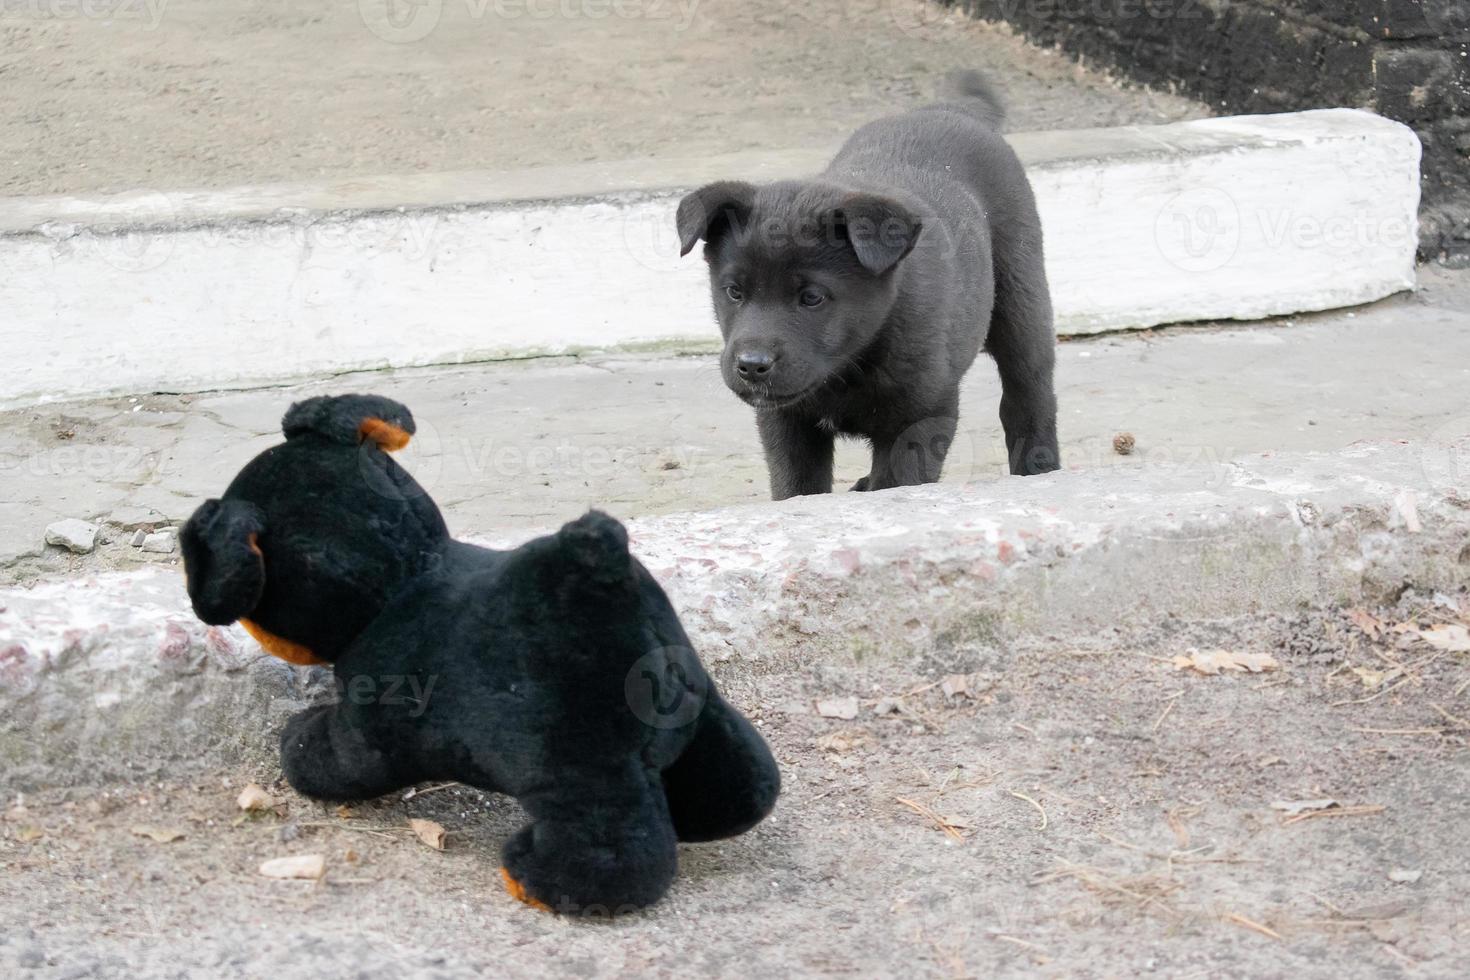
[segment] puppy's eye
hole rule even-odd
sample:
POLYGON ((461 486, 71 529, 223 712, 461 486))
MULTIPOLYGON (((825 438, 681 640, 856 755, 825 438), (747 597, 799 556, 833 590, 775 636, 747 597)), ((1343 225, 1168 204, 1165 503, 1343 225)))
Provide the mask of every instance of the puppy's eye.
POLYGON ((728 284, 724 286, 724 292, 726 296, 731 302, 738 303, 743 300, 743 293, 740 287, 735 284, 728 284))
POLYGON ((824 293, 814 288, 809 287, 803 289, 799 294, 798 298, 800 305, 806 308, 815 308, 825 303, 826 297, 824 293))

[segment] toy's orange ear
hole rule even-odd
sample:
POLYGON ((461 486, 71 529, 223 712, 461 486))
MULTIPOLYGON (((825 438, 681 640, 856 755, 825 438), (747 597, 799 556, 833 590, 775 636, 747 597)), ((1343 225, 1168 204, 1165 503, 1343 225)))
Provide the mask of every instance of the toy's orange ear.
POLYGON ((359 424, 358 431, 362 439, 374 441, 382 450, 390 452, 400 450, 409 444, 412 435, 399 426, 380 418, 370 417, 365 419, 359 424))
POLYGON ((339 396, 320 396, 293 404, 283 417, 282 428, 288 440, 312 434, 343 445, 356 445, 370 441, 385 452, 405 448, 416 429, 411 413, 401 403, 376 395, 351 394, 339 396))

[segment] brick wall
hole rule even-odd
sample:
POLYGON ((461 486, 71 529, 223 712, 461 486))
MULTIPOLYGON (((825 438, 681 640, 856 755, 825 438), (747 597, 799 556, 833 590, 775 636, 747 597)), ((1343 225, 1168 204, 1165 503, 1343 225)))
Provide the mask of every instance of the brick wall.
POLYGON ((1208 103, 1223 114, 1283 111, 1332 106, 1365 107, 1414 127, 1424 146, 1421 221, 1421 256, 1470 259, 1470 0, 1031 0, 945 0, 980 18, 1008 22, 1039 44, 1056 45, 1079 58, 1151 85, 1173 86, 1208 103))

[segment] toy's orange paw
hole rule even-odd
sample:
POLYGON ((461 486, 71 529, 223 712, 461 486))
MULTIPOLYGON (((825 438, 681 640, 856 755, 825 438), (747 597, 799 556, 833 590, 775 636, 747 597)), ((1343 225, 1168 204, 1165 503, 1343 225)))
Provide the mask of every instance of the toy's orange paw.
POLYGON ((540 910, 549 912, 553 910, 546 904, 530 896, 523 884, 515 879, 506 868, 502 867, 500 871, 507 890, 512 897, 518 901, 540 910))

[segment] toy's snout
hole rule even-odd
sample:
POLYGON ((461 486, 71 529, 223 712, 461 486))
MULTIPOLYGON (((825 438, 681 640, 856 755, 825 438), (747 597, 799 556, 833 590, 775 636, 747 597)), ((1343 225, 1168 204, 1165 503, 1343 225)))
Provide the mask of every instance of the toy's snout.
POLYGON ((185 526, 180 539, 184 555, 187 589, 199 619, 212 625, 224 625, 237 621, 270 653, 298 666, 327 663, 306 647, 277 636, 248 618, 263 597, 266 581, 264 556, 258 538, 265 525, 258 507, 246 501, 210 499, 200 507, 185 526))
POLYGON ((188 592, 196 614, 206 623, 214 625, 229 624, 245 616, 254 609, 263 594, 265 583, 264 561, 257 538, 265 525, 263 514, 257 506, 246 501, 210 499, 199 507, 182 530, 180 541, 183 553, 188 592))

